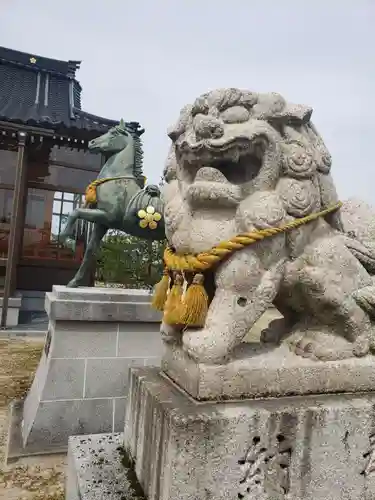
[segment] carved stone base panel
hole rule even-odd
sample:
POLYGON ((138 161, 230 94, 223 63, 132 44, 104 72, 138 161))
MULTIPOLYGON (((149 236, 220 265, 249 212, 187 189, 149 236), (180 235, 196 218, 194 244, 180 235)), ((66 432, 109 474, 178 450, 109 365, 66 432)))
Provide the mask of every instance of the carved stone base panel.
POLYGON ((209 402, 199 403, 190 398, 155 368, 132 368, 130 378, 130 388, 124 435, 125 447, 134 461, 135 472, 148 500, 244 499, 261 500, 371 500, 375 498, 375 394, 353 395, 325 395, 215 403, 209 402))
POLYGON ((237 348, 231 361, 223 365, 209 365, 196 362, 184 352, 180 345, 172 344, 166 344, 162 365, 164 372, 173 380, 193 397, 198 400, 214 400, 284 396, 295 395, 345 392, 360 392, 375 391, 375 357, 371 356, 335 361, 316 361, 298 356, 290 351, 286 344, 279 347, 244 343, 237 348))

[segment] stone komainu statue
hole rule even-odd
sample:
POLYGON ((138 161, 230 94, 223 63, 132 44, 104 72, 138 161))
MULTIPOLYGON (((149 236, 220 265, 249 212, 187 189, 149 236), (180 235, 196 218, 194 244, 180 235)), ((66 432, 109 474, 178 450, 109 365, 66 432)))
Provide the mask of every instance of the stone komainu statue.
POLYGON ((165 310, 161 331, 166 342, 182 342, 185 350, 198 361, 220 363, 226 360, 262 314, 274 303, 285 318, 263 333, 263 341, 274 342, 286 341, 295 354, 322 360, 331 360, 366 355, 374 349, 374 326, 375 220, 369 207, 351 202, 341 208, 330 172, 331 157, 319 134, 310 120, 313 109, 288 103, 278 93, 262 94, 233 88, 216 90, 200 96, 193 104, 182 109, 179 120, 169 132, 172 143, 164 173, 166 183, 163 192, 166 233, 170 245, 165 252, 165 275, 156 292, 155 306, 165 310))

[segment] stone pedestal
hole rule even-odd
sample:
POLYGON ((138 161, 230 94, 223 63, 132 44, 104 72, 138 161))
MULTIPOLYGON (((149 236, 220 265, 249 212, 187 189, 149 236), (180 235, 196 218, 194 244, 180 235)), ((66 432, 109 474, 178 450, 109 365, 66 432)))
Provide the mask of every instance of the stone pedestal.
POLYGON ((178 387, 167 377, 154 368, 135 368, 131 370, 129 397, 124 434, 125 448, 134 462, 135 472, 148 500, 244 499, 263 500, 374 500, 375 494, 375 393, 300 396, 269 399, 248 399, 224 402, 198 402, 178 387))
POLYGON ((123 444, 123 433, 101 434, 90 436, 74 436, 69 439, 68 460, 68 467, 66 479, 66 500, 145 500, 142 491, 131 466, 124 457, 122 450, 123 444))
POLYGON ((46 294, 46 308, 49 318, 48 332, 43 353, 31 388, 25 400, 13 405, 9 435, 8 460, 23 455, 66 451, 69 435, 123 431, 129 366, 160 365, 162 346, 159 331, 160 316, 150 308, 150 294, 146 291, 100 288, 83 288, 71 289, 56 285, 52 292, 46 294))
POLYGON ((276 397, 283 396, 329 393, 362 392, 375 391, 375 357, 352 358, 340 361, 320 362, 298 356, 291 352, 286 344, 277 347, 253 343, 242 343, 236 348, 230 361, 222 365, 210 365, 196 362, 184 352, 180 345, 172 344, 166 344, 162 361, 162 369, 175 383, 197 400, 227 400, 241 398, 276 397))

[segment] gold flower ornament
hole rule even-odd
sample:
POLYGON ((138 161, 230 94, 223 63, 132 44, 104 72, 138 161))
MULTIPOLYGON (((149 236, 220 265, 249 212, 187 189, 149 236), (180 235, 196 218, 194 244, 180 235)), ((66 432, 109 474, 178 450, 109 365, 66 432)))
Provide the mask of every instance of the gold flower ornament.
POLYGON ((148 206, 145 211, 142 209, 138 211, 138 216, 141 220, 140 219, 139 226, 142 228, 147 228, 147 227, 153 230, 157 228, 158 224, 162 217, 160 213, 156 212, 154 207, 150 206, 148 206))

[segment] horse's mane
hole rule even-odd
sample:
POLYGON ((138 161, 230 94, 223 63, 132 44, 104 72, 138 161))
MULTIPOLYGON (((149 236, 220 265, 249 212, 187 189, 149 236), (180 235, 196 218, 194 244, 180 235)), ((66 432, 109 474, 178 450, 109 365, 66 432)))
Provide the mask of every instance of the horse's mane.
POLYGON ((140 179, 143 184, 143 157, 144 155, 143 150, 143 146, 142 141, 140 137, 145 131, 138 122, 126 122, 125 125, 126 131, 130 133, 134 141, 134 164, 133 173, 136 179, 140 179))

